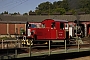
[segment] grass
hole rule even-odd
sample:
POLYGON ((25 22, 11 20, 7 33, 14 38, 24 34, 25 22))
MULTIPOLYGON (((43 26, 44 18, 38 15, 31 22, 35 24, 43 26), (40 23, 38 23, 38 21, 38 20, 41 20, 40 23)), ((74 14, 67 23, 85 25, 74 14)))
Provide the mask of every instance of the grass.
POLYGON ((1 41, 2 39, 5 40, 15 40, 17 38, 7 37, 4 37, 0 38, 1 41))

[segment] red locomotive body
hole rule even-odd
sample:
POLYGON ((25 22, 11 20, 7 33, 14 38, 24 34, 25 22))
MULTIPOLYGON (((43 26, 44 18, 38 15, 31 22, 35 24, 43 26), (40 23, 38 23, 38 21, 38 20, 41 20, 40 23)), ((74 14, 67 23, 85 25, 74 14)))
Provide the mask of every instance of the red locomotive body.
POLYGON ((41 22, 40 27, 31 28, 31 27, 32 26, 27 24, 28 27, 27 30, 26 34, 27 32, 27 37, 30 38, 37 40, 64 40, 69 37, 69 35, 68 30, 69 32, 68 27, 68 21, 64 20, 60 20, 50 19, 45 19, 45 20, 41 22))

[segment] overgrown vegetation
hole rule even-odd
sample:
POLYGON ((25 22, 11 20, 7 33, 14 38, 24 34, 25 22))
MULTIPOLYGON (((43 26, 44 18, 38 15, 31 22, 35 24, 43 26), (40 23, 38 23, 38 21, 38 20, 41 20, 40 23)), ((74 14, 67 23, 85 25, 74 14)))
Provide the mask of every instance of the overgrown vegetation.
POLYGON ((15 40, 17 38, 9 37, 1 37, 0 40, 3 40, 1 39, 6 40, 15 40))

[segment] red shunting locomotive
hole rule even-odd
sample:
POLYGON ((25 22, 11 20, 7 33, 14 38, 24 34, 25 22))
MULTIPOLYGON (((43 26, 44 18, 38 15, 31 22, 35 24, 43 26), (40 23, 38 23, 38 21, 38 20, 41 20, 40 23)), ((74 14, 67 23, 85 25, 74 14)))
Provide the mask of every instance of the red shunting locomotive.
POLYGON ((42 41, 55 40, 68 40, 69 38, 69 30, 68 21, 66 20, 62 20, 50 19, 47 19, 43 20, 40 24, 34 25, 36 24, 31 24, 28 22, 27 21, 26 28, 26 36, 25 34, 26 38, 26 39, 30 40, 28 39, 33 39, 35 41, 40 41, 38 42, 42 41))

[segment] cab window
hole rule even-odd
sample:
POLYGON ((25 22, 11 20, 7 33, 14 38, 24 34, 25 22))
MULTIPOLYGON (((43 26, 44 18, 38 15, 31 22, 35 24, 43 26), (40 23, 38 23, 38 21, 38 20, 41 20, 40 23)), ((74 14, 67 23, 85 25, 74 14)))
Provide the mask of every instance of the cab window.
POLYGON ((45 28, 45 24, 42 24, 42 28, 45 28))
POLYGON ((37 26, 35 24, 31 24, 31 28, 36 28, 37 26))
POLYGON ((51 24, 51 28, 55 28, 55 22, 52 22, 51 24))
POLYGON ((60 22, 60 29, 62 29, 63 31, 64 27, 64 23, 62 22, 60 22))
POLYGON ((29 24, 28 27, 31 28, 36 28, 36 25, 34 24, 29 24))

